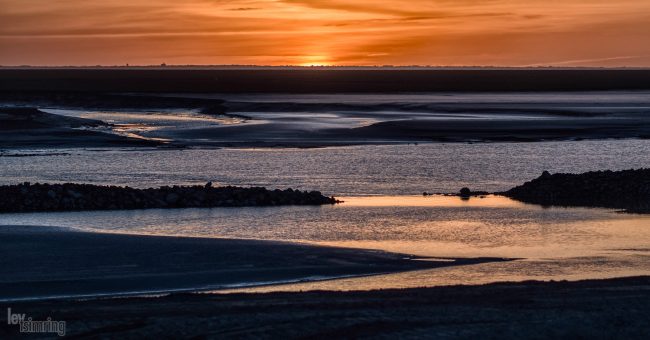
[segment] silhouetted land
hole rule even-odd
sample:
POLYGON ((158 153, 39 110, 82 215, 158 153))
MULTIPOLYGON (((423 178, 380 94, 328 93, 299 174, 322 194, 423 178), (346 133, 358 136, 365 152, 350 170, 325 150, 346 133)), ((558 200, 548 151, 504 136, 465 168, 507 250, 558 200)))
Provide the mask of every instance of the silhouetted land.
POLYGON ((74 211, 89 210, 116 210, 164 208, 217 207, 300 205, 320 205, 337 203, 336 198, 324 196, 318 191, 303 191, 290 189, 282 190, 271 190, 261 187, 252 187, 248 188, 228 186, 214 187, 209 183, 204 186, 166 186, 158 188, 138 189, 127 187, 67 183, 63 184, 38 184, 24 183, 17 185, 10 185, 0 186, 0 212, 74 211))
POLYGON ((140 69, 118 68, 72 69, 0 69, 0 92, 40 91, 119 92, 166 92, 187 93, 192 92, 215 93, 338 93, 413 92, 478 91, 482 92, 505 91, 581 91, 604 90, 635 90, 650 89, 650 69, 428 69, 386 69, 364 70, 334 69, 189 69, 176 68, 140 69))
MULTIPOLYGON (((185 294, 162 297, 75 301, 55 301, 12 303, 12 311, 26 314, 39 321, 51 316, 53 320, 66 320, 67 335, 85 337, 110 337, 231 338, 429 338, 444 339, 469 338, 498 339, 547 338, 646 339, 650 331, 650 277, 572 282, 539 282, 501 283, 478 286, 461 286, 357 292, 312 292, 216 295, 207 294, 193 295, 185 294)), ((0 326, 0 335, 15 335, 18 328, 2 322, 0 326)))
POLYGON ((578 174, 565 174, 561 173, 553 174, 545 172, 539 177, 507 191, 501 194, 523 202, 551 206, 575 206, 623 209, 628 212, 645 213, 650 213, 650 169, 639 169, 637 170, 609 171, 597 171, 578 174))

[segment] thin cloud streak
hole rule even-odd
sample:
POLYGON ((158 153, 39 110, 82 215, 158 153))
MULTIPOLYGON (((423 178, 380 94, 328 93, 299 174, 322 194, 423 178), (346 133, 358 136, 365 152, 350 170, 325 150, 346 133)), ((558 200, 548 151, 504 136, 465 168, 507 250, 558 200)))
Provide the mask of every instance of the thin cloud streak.
POLYGON ((95 64, 140 64, 165 62, 169 64, 328 64, 351 65, 485 65, 506 66, 529 65, 614 65, 649 66, 650 1, 642 0, 623 0, 615 2, 600 0, 567 0, 562 2, 497 0, 479 1, 463 0, 359 1, 289 0, 191 0, 182 2, 169 0, 107 0, 103 1, 61 0, 55 2, 42 0, 0 0, 0 65, 40 64, 44 65, 95 64), (613 52, 622 57, 612 57, 613 52))
POLYGON ((650 54, 645 56, 621 56, 601 58, 597 58, 576 60, 570 60, 558 61, 543 63, 524 65, 521 67, 528 67, 551 66, 561 66, 574 65, 591 64, 604 62, 625 60, 638 59, 650 58, 650 54))

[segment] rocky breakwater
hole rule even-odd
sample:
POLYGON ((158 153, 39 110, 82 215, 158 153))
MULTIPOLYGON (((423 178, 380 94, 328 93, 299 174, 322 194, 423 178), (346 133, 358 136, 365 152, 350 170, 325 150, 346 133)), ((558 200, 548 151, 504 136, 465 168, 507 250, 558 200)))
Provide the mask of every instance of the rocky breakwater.
POLYGON ((36 184, 25 183, 17 185, 0 186, 0 212, 72 211, 91 210, 112 210, 166 208, 210 207, 274 206, 287 205, 317 205, 334 204, 338 202, 334 197, 327 197, 316 191, 303 191, 290 189, 282 190, 271 190, 261 187, 254 187, 246 188, 229 186, 213 187, 210 182, 204 186, 166 186, 158 188, 140 189, 115 186, 103 186, 84 184, 36 184))
POLYGON ((540 177, 499 194, 524 202, 550 206, 571 206, 598 207, 622 209, 628 212, 641 213, 650 213, 650 169, 638 169, 636 170, 610 171, 598 171, 579 174, 566 174, 562 173, 552 174, 545 171, 540 177))

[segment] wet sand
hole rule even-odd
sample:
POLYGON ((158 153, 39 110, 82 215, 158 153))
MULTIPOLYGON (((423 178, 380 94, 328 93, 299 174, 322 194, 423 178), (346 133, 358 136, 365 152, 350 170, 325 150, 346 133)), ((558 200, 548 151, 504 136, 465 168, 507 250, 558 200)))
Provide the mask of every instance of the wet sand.
POLYGON ((599 119, 577 118, 550 118, 534 122, 523 120, 500 119, 448 120, 405 117, 399 120, 380 122, 365 126, 346 128, 321 128, 309 122, 300 125, 298 119, 291 123, 271 121, 260 124, 248 124, 190 129, 185 130, 181 129, 154 132, 153 136, 169 138, 194 145, 212 146, 257 147, 314 147, 371 144, 388 144, 430 142, 530 142, 564 140, 588 140, 634 138, 646 139, 650 137, 650 119, 646 117, 639 117, 620 119, 613 117, 603 117, 599 119))
MULTIPOLYGON (((621 119, 614 117, 602 117, 598 119, 582 118, 553 118, 537 121, 532 125, 530 121, 502 119, 449 120, 405 117, 397 120, 379 122, 366 126, 336 127, 318 120, 297 118, 290 122, 279 119, 265 120, 261 118, 236 124, 190 128, 172 127, 132 133, 127 137, 116 132, 107 133, 63 126, 5 130, 0 130, 0 148, 35 148, 52 149, 61 148, 161 146, 174 147, 317 147, 374 144, 372 145, 429 142, 523 142, 640 138, 645 139, 650 138, 650 117, 629 117, 621 119)), ((345 117, 341 117, 340 125, 344 125, 345 117)), ((353 116, 349 120, 358 120, 353 116)), ((4 123, 0 116, 0 124, 4 123)))
POLYGON ((528 142, 562 140, 586 140, 632 138, 650 139, 649 93, 645 92, 584 93, 572 96, 567 94, 529 95, 525 97, 515 93, 502 93, 492 99, 474 95, 420 97, 393 95, 383 100, 381 95, 344 95, 282 96, 260 95, 254 96, 170 94, 146 95, 121 94, 41 93, 30 94, 25 91, 22 96, 0 96, 1 105, 27 105, 41 108, 0 109, 1 139, 0 148, 37 148, 117 146, 216 147, 315 147, 372 144, 392 144, 426 142, 528 142), (13 126, 23 110, 29 126, 13 126), (42 117, 30 116, 29 112, 47 116, 47 125, 41 124, 42 117), (344 102, 332 102, 334 97, 344 102), (104 130, 96 129, 99 123, 104 130))
POLYGON ((101 147, 154 146, 160 144, 151 141, 128 138, 109 133, 102 132, 101 130, 110 131, 110 125, 101 121, 61 116, 40 111, 34 108, 14 108, 0 107, 0 148, 57 148, 80 147, 101 147))
POLYGON ((254 285, 368 275, 506 260, 498 258, 461 258, 450 261, 425 261, 413 256, 378 251, 315 246, 289 243, 247 240, 128 235, 79 232, 59 228, 4 226, 0 228, 0 254, 0 301, 54 297, 142 294, 148 292, 190 291, 254 285))
MULTIPOLYGON (((325 291, 255 294, 181 294, 161 297, 91 300, 66 300, 14 303, 7 305, 15 313, 24 313, 36 320, 44 320, 49 317, 57 321, 66 321, 66 336, 136 338, 161 336, 167 338, 393 338, 496 338, 500 339, 549 338, 646 339, 650 331, 650 276, 641 277, 571 282, 541 282, 501 283, 478 286, 460 286, 355 292, 329 292, 325 291)), ((0 336, 16 336, 18 327, 1 322, 0 336)))
POLYGON ((4 130, 0 147, 82 147, 145 143, 150 146, 157 141, 170 142, 170 146, 247 147, 313 147, 366 144, 386 144, 424 142, 470 142, 568 140, 622 138, 650 138, 650 123, 646 101, 601 105, 596 93, 591 104, 566 102, 556 105, 550 102, 519 104, 492 102, 456 103, 452 101, 430 102, 377 102, 373 103, 301 101, 268 101, 260 98, 265 94, 354 94, 457 93, 535 93, 587 91, 626 91, 630 93, 650 89, 650 69, 486 69, 385 68, 369 69, 331 68, 191 68, 119 68, 0 68, 0 102, 12 105, 58 108, 127 110, 188 109, 207 115, 241 119, 237 124, 209 124, 199 127, 165 126, 132 135, 151 139, 146 141, 83 130, 31 129, 28 135, 4 130), (315 113, 336 115, 322 120, 315 113), (239 98, 248 94, 250 101, 239 98))
POLYGON ((371 144, 389 144, 427 142, 529 142, 563 140, 591 140, 617 138, 650 138, 650 117, 639 114, 630 114, 618 116, 606 114, 597 114, 585 117, 546 113, 532 118, 525 113, 495 113, 479 117, 468 117, 461 114, 413 113, 386 114, 382 112, 374 115, 366 112, 336 112, 336 118, 326 117, 322 118, 313 112, 311 118, 297 112, 292 118, 291 113, 275 114, 262 113, 256 114, 244 113, 251 116, 247 122, 239 124, 193 128, 164 129, 147 132, 147 136, 170 139, 189 145, 251 147, 261 146, 310 147, 371 144))

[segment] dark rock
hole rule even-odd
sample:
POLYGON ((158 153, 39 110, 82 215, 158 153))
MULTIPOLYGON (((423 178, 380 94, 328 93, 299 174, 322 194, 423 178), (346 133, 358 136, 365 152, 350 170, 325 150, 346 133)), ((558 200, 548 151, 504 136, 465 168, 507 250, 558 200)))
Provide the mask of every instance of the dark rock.
POLYGON ((71 210, 145 209, 156 208, 210 207, 229 206, 310 205, 334 204, 340 202, 332 197, 326 197, 317 191, 283 190, 268 190, 262 187, 245 188, 228 186, 224 187, 200 186, 180 186, 143 189, 136 189, 128 187, 106 186, 79 184, 34 184, 24 183, 20 185, 6 186, 0 186, 0 212, 62 211, 71 210))
POLYGON ((472 194, 471 190, 469 188, 465 187, 463 187, 460 191, 460 196, 463 197, 470 197, 472 194))
POLYGON ((650 213, 650 169, 639 169, 637 170, 609 171, 597 171, 578 174, 551 174, 545 171, 540 177, 509 190, 501 194, 520 201, 548 206, 572 206, 599 207, 621 209, 631 212, 650 213))
POLYGON ((179 196, 177 194, 173 193, 170 193, 166 195, 165 201, 169 204, 174 204, 179 200, 179 196))

